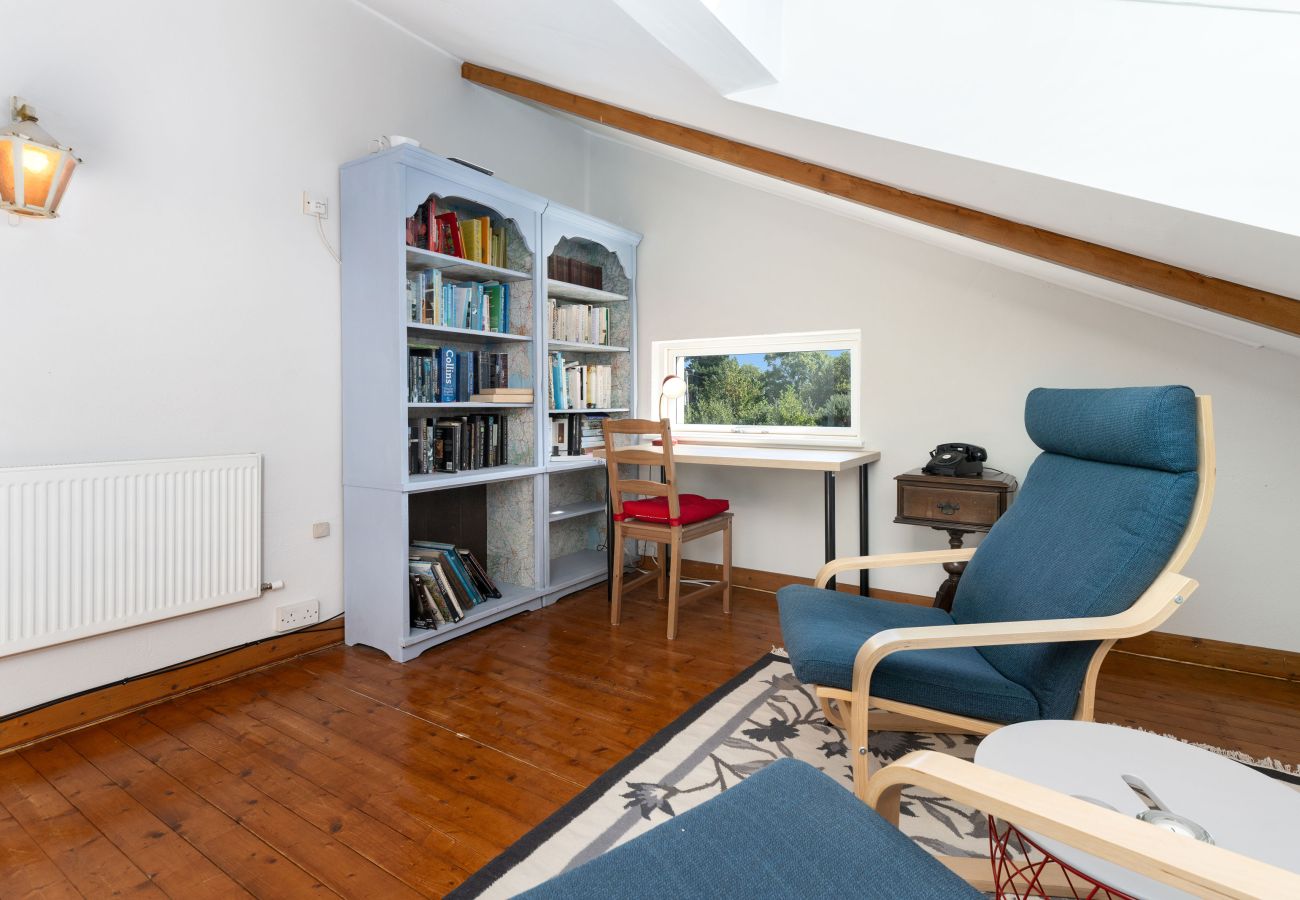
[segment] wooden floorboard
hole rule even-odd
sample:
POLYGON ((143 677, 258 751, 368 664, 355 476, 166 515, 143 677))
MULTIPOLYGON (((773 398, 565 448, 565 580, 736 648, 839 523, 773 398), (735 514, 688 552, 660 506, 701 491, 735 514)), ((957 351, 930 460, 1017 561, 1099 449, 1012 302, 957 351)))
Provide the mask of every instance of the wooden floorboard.
MULTIPOLYGON (((665 725, 781 641, 773 595, 737 588, 731 616, 722 615, 717 597, 683 604, 678 640, 664 639, 665 611, 650 586, 625 601, 622 626, 608 626, 603 584, 541 610, 465 635, 403 666, 368 648, 331 647, 0 757, 0 898, 128 895, 186 897, 441 896, 521 836, 665 725)), ((1098 717, 1290 763, 1300 762, 1300 684, 1127 654, 1112 654, 1103 669, 1098 696, 1098 717)))

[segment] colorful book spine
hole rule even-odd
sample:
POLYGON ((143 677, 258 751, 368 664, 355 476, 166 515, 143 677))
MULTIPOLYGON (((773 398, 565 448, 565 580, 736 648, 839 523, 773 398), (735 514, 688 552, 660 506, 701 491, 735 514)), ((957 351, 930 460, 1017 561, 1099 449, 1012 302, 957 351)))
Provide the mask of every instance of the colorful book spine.
POLYGON ((451 350, 443 349, 439 351, 441 376, 439 398, 439 402, 447 403, 455 402, 457 394, 457 387, 458 381, 456 353, 451 350))
POLYGON ((441 551, 444 559, 460 586, 469 597, 472 604, 477 605, 485 601, 483 596, 474 585, 468 573, 464 568, 453 544, 430 541, 413 542, 415 546, 441 551))

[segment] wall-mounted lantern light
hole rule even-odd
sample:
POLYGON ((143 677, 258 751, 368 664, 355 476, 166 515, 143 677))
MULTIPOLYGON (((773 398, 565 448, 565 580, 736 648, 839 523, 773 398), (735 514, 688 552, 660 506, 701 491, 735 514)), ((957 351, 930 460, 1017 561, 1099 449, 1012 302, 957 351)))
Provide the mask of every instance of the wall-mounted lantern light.
POLYGON ((35 110, 19 97, 13 97, 11 108, 11 122, 0 127, 0 210, 34 218, 54 218, 75 166, 80 162, 70 147, 62 146, 39 125, 35 110))

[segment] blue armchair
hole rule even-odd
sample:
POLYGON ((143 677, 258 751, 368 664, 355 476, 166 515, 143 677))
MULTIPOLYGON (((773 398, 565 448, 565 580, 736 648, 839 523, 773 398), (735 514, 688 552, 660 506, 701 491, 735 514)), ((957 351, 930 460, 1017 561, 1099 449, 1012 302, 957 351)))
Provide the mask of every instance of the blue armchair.
MULTIPOLYGON (((858 802, 834 780, 800 761, 778 760, 723 793, 580 866, 519 895, 519 900, 637 900, 669 897, 690 900, 786 900, 809 897, 852 897, 864 900, 975 900, 993 889, 992 868, 988 859, 968 858, 956 873, 897 830, 900 791, 913 786, 953 799, 1051 840, 1080 849, 1197 897, 1300 897, 1300 876, 1216 846, 1196 842, 1128 816, 934 751, 915 752, 878 772, 865 803, 858 802)), ((1049 869, 1037 877, 1036 888, 1048 896, 1078 896, 1084 880, 1049 869)))
POLYGON ((790 585, 777 592, 783 636, 796 676, 814 688, 830 721, 848 730, 854 757, 855 791, 864 798, 867 785, 867 738, 870 727, 894 727, 901 716, 915 730, 919 721, 943 729, 985 734, 1009 723, 1037 719, 1092 718, 1096 677, 1106 653, 1117 639, 1144 633, 1163 623, 1196 587, 1196 582, 1179 574, 1203 533, 1214 490, 1214 450, 1210 400, 1180 386, 1095 390, 1033 390, 1026 400, 1027 433, 1043 451, 1027 473, 1019 497, 978 548, 849 558, 826 563, 812 586, 790 585), (940 609, 860 597, 823 589, 829 578, 842 571, 969 560, 949 613, 940 609))

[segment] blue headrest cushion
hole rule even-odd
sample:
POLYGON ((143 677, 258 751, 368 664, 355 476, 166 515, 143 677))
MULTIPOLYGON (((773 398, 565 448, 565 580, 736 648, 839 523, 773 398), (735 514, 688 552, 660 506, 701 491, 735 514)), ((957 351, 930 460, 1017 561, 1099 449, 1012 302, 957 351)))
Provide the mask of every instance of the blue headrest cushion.
POLYGON ((1103 389, 1033 389, 1026 398, 1025 427, 1032 441, 1044 451, 1089 460, 1176 473, 1196 472, 1198 461, 1197 407, 1194 392, 1186 386, 1168 386, 1103 389))

